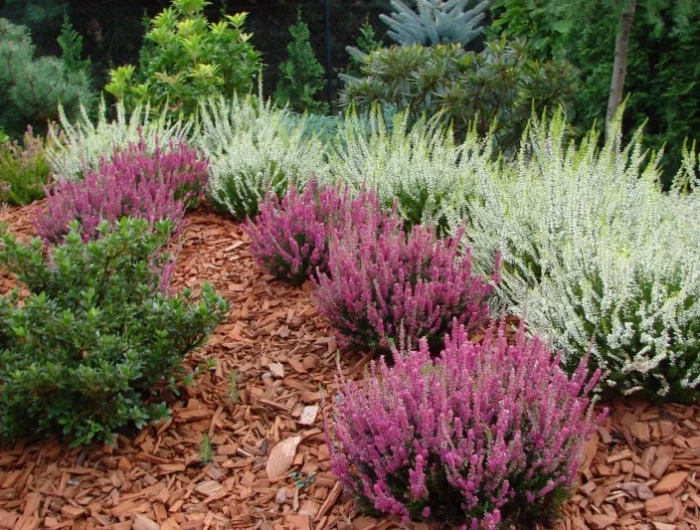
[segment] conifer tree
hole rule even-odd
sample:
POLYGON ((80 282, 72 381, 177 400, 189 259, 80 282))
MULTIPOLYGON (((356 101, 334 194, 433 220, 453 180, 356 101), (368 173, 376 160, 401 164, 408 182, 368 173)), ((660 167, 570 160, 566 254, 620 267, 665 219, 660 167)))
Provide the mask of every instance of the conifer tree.
POLYGON ((379 18, 389 26, 388 36, 402 45, 421 44, 427 46, 455 43, 466 45, 482 32, 480 25, 484 17, 484 12, 489 5, 489 0, 483 0, 477 3, 476 0, 415 0, 416 10, 412 9, 401 0, 391 0, 391 4, 395 11, 389 16, 382 14, 379 18), (471 10, 467 8, 475 3, 471 10))
POLYGON ((303 21, 299 10, 296 24, 292 25, 289 30, 292 40, 287 46, 288 58, 279 66, 282 76, 277 86, 273 97, 279 106, 288 106, 298 112, 327 113, 327 104, 316 99, 318 94, 322 91, 325 71, 317 59, 311 46, 309 28, 303 21))

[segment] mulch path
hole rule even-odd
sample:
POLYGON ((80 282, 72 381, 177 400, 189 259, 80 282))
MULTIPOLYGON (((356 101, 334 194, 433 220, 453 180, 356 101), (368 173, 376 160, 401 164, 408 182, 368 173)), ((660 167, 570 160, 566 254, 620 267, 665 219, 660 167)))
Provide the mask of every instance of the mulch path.
MULTIPOLYGON (((174 285, 197 288, 204 280, 212 283, 234 306, 227 322, 220 326, 208 345, 186 361, 191 367, 213 357, 218 361, 215 370, 200 377, 196 386, 186 387, 180 397, 167 396, 173 411, 171 422, 149 426, 133 436, 120 435, 116 447, 97 445, 72 450, 55 439, 26 440, 0 451, 0 528, 24 530, 42 528, 173 530, 256 528, 263 530, 384 529, 400 527, 394 519, 378 520, 357 515, 329 468, 329 455, 322 428, 324 396, 332 396, 338 365, 347 378, 361 376, 371 358, 357 354, 343 354, 338 364, 335 341, 311 302, 309 286, 299 289, 274 281, 254 264, 247 250, 247 239, 237 224, 206 209, 190 214, 174 285), (211 439, 211 463, 202 462, 202 435, 211 439), (237 380, 235 392, 231 385, 232 373, 237 380)), ((556 530, 619 528, 700 530, 700 407, 627 402, 612 404, 612 414, 587 445, 578 487, 564 509, 556 530)), ((31 212, 41 204, 0 213, 22 240, 33 235, 31 212)), ((11 288, 14 282, 0 271, 0 294, 11 288)), ((427 529, 424 523, 413 527, 427 529)))

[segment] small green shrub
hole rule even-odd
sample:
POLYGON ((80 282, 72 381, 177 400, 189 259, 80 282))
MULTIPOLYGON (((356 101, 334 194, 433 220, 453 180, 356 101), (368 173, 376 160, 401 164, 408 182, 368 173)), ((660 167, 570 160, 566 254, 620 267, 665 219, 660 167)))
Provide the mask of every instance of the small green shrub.
POLYGON ((413 117, 440 115, 444 123, 451 123, 458 134, 463 134, 473 122, 479 135, 486 135, 495 123, 497 139, 501 147, 510 147, 516 144, 533 110, 540 112, 548 107, 566 106, 568 97, 572 90, 572 72, 566 62, 542 62, 534 60, 529 56, 523 41, 510 41, 503 40, 487 43, 483 51, 478 53, 466 51, 458 45, 440 45, 428 48, 418 45, 383 48, 368 54, 351 49, 351 53, 362 62, 362 77, 340 75, 346 84, 340 100, 343 105, 354 105, 361 110, 377 103, 393 105, 400 109, 408 109, 413 117))
MULTIPOLYGON (((53 249, 49 257, 43 256, 43 243, 37 238, 27 246, 16 242, 13 236, 5 235, 0 242, 0 263, 9 273, 14 273, 31 294, 20 302, 18 291, 0 298, 0 442, 6 443, 28 433, 47 434, 59 430, 74 446, 95 440, 114 441, 118 429, 133 421, 139 428, 149 421, 168 417, 168 407, 148 396, 157 383, 168 383, 174 388, 178 381, 174 374, 187 354, 202 344, 228 311, 228 303, 208 285, 203 286, 201 300, 196 304, 189 289, 174 297, 164 293, 172 263, 163 249, 173 228, 169 222, 158 222, 154 231, 147 221, 124 218, 111 230, 106 221, 101 228, 102 239, 84 243, 76 221, 64 243, 53 249)), ((193 376, 189 374, 183 377, 186 384, 193 376)))
POLYGON ((10 141, 8 137, 4 142, 0 137, 0 203, 4 202, 13 205, 23 205, 28 204, 43 197, 45 193, 44 189, 49 180, 49 165, 45 155, 45 142, 41 137, 33 135, 30 127, 23 137, 23 143, 10 141))
POLYGON ((288 59, 279 66, 282 75, 274 94, 274 98, 279 106, 288 106, 298 112, 308 112, 324 114, 328 112, 328 104, 317 99, 324 86, 324 69, 318 61, 311 46, 309 28, 303 21, 299 9, 297 23, 291 26, 289 31, 293 40, 287 45, 288 59))
MULTIPOLYGON (((88 108, 92 108, 95 98, 89 77, 85 69, 81 68, 75 70, 69 67, 65 59, 47 56, 35 58, 36 48, 26 27, 13 24, 6 19, 0 18, 0 102, 0 125, 10 134, 20 135, 28 123, 38 130, 46 129, 47 122, 58 118, 58 104, 61 103, 66 113, 71 119, 77 115, 81 104, 88 108)), ((77 54, 77 43, 73 42, 72 53, 77 54)))
POLYGON ((145 44, 141 51, 139 69, 132 65, 122 66, 110 72, 111 79, 105 90, 131 107, 138 102, 146 102, 156 106, 165 105, 169 111, 190 114, 198 110, 199 102, 211 96, 220 94, 229 97, 235 92, 242 94, 250 91, 253 86, 253 77, 261 68, 260 54, 249 41, 252 35, 244 32, 243 28, 248 13, 226 15, 217 23, 207 21, 204 8, 212 3, 205 0, 173 0, 172 5, 151 20, 145 44))

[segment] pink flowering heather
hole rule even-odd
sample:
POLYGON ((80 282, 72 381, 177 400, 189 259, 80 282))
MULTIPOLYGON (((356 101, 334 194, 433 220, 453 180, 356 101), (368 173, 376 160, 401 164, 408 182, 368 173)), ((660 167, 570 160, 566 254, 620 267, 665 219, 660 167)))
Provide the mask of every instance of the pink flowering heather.
POLYGON ((333 239, 329 251, 329 274, 320 274, 315 295, 320 313, 330 321, 343 344, 388 351, 403 329, 415 346, 419 338, 426 336, 432 348, 439 348, 452 320, 456 319, 471 331, 483 325, 489 317, 487 299, 494 289, 490 283, 472 272, 472 261, 468 250, 462 254, 459 249, 460 233, 454 238, 438 239, 431 227, 415 226, 409 234, 405 232, 398 217, 383 213, 374 213, 369 221, 358 227, 342 228, 333 239))
POLYGON ((112 225, 123 216, 145 218, 152 224, 159 220, 170 219, 175 223, 174 236, 184 227, 184 214, 187 207, 202 198, 207 180, 207 161, 199 159, 197 151, 190 148, 184 143, 172 144, 167 148, 157 148, 153 154, 146 153, 144 142, 130 145, 124 152, 115 152, 112 160, 103 159, 99 170, 88 172, 83 180, 64 180, 56 182, 47 192, 46 210, 35 222, 39 235, 48 243, 59 243, 68 232, 68 224, 74 220, 79 220, 85 241, 97 237, 97 228, 101 221, 106 220, 112 225))
POLYGON ((337 397, 332 425, 327 424, 332 469, 349 492, 355 495, 362 505, 405 519, 434 517, 464 521, 469 528, 495 528, 502 524, 522 525, 550 517, 571 488, 579 466, 582 445, 607 411, 595 418, 587 395, 599 379, 600 370, 588 379, 585 358, 570 379, 560 367, 560 360, 538 338, 526 340, 522 325, 512 345, 507 344, 503 323, 496 338, 489 332, 481 345, 469 342, 465 328, 455 324, 451 336, 446 337, 444 351, 433 361, 425 339, 418 350, 409 354, 394 352, 395 365, 389 369, 383 357, 371 370, 371 376, 364 383, 344 382, 337 397))
POLYGON ((312 180, 301 194, 293 185, 281 200, 275 193, 269 193, 261 204, 259 215, 245 223, 244 229, 251 239, 250 251, 262 266, 278 277, 298 285, 320 273, 327 272, 328 245, 331 234, 338 226, 347 225, 354 226, 363 222, 372 211, 380 211, 381 205, 373 192, 361 191, 357 198, 351 199, 348 190, 327 186, 320 186, 312 180))

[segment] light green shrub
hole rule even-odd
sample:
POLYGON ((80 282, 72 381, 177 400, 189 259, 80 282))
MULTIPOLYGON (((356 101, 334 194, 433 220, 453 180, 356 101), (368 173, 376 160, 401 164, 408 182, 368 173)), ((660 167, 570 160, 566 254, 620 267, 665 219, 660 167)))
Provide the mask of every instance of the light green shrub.
POLYGON ((130 107, 137 103, 149 103, 155 106, 164 106, 168 111, 181 112, 190 115, 198 110, 199 102, 209 97, 221 94, 229 97, 235 92, 243 94, 253 89, 254 76, 261 68, 260 54, 250 42, 251 34, 245 33, 244 28, 247 12, 223 16, 221 22, 208 22, 204 9, 212 3, 205 0, 172 0, 171 5, 151 20, 142 50, 138 69, 132 65, 123 66, 111 71, 111 79, 105 90, 130 107))
POLYGON ((204 153, 210 162, 209 198, 217 206, 228 211, 238 219, 257 214, 258 204, 268 191, 282 195, 291 182, 300 187, 312 178, 323 179, 327 171, 322 142, 314 135, 306 134, 303 120, 292 120, 289 112, 275 108, 271 103, 252 96, 241 98, 235 96, 231 101, 223 98, 209 100, 201 109, 201 126, 196 135, 195 143, 204 153))

